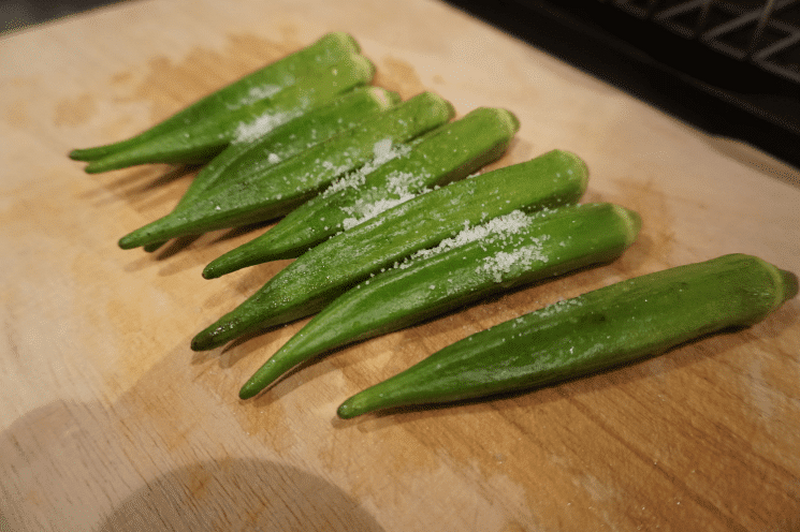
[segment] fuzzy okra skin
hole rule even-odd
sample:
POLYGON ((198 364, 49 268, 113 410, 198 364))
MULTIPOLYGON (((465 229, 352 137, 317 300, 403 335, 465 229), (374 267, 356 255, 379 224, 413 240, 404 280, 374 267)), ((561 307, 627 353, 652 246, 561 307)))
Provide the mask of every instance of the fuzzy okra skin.
POLYGON ((467 225, 478 224, 519 209, 529 212, 576 202, 585 192, 588 178, 585 162, 570 152, 554 150, 531 160, 491 171, 473 178, 455 182, 417 197, 390 209, 367 221, 329 239, 305 253, 278 273, 259 290, 236 308, 195 336, 191 345, 194 350, 212 349, 240 336, 285 323, 316 313, 348 289, 384 268, 407 257, 418 250, 433 246, 457 233, 467 225))
POLYGON ((338 177, 367 163, 375 154, 375 145, 383 142, 403 143, 448 121, 453 115, 452 105, 437 95, 427 91, 374 116, 373 120, 341 133, 282 162, 264 169, 253 165, 235 178, 227 179, 225 185, 214 187, 191 205, 174 212, 139 229, 120 239, 119 244, 123 249, 144 246, 171 238, 273 219, 283 215, 312 197, 338 177))
POLYGON ((239 391, 242 399, 254 396, 292 368, 324 352, 355 342, 404 328, 473 303, 489 295, 595 264, 613 261, 636 240, 641 223, 639 214, 619 206, 606 203, 564 207, 529 215, 515 211, 478 227, 465 230, 454 238, 397 267, 378 274, 354 287, 335 300, 314 317, 258 370, 239 391))
POLYGON ((73 150, 70 154, 71 159, 82 161, 91 161, 133 148, 142 142, 165 135, 171 135, 182 130, 188 126, 199 123, 211 117, 228 114, 233 111, 270 98, 296 83, 300 79, 315 75, 318 71, 360 51, 358 44, 349 34, 338 32, 325 34, 316 42, 251 73, 203 98, 160 123, 128 139, 111 144, 89 148, 73 150))
POLYGON ((173 163, 204 162, 213 157, 232 142, 244 142, 309 111, 356 87, 369 83, 374 74, 374 65, 362 55, 351 55, 310 77, 304 78, 269 99, 223 113, 211 114, 198 121, 176 130, 144 140, 125 150, 119 151, 89 162, 85 169, 86 173, 96 173, 148 163, 173 163))
POLYGON ((406 149, 405 153, 376 168, 360 169, 334 183, 322 193, 297 208, 262 235, 212 261, 203 271, 204 278, 215 278, 242 268, 276 259, 295 258, 312 247, 346 228, 347 223, 352 220, 354 225, 418 194, 427 188, 466 177, 503 154, 520 126, 515 116, 504 109, 480 108, 457 120, 437 128, 406 149))
POLYGON ((597 372, 660 353, 704 335, 735 327, 754 325, 798 293, 797 277, 754 256, 734 254, 699 263, 677 267, 624 281, 555 304, 472 335, 441 350, 406 370, 349 398, 337 409, 339 417, 350 418, 375 410, 404 406, 482 398, 502 393, 526 390, 597 372))
POLYGON ((265 168, 276 164, 357 125, 375 113, 384 111, 399 102, 398 94, 376 87, 357 87, 328 103, 299 116, 281 125, 252 141, 234 142, 202 168, 192 181, 176 207, 178 209, 190 205, 207 191, 225 182, 227 177, 233 179, 244 168, 261 165, 265 168))

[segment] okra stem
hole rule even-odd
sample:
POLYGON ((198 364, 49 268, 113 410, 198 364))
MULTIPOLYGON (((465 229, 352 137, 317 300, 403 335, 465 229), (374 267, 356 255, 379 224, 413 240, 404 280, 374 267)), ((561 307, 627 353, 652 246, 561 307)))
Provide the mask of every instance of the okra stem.
POLYGON ((455 182, 392 208, 366 222, 333 237, 308 251, 277 274, 263 287, 239 306, 197 335, 191 343, 194 350, 213 349, 239 336, 316 313, 346 290, 383 268, 388 267, 420 249, 433 246, 463 229, 465 225, 479 224, 518 209, 533 211, 576 202, 585 191, 588 178, 584 162, 569 152, 554 150, 535 159, 489 172, 473 178, 455 182))
POLYGON ((314 317, 258 370, 241 389, 240 397, 246 400, 270 385, 288 370, 324 352, 350 343, 397 330, 463 307, 489 295, 597 263, 614 260, 636 239, 641 222, 638 214, 618 206, 609 204, 590 204, 579 206, 568 206, 528 216, 517 211, 465 231, 434 249, 425 250, 421 257, 377 275, 347 291, 314 317))
POLYGON ((408 147, 403 154, 376 168, 367 166, 340 179, 322 193, 295 209, 262 235, 214 260, 202 271, 205 278, 215 278, 238 269, 277 259, 294 258, 342 230, 376 215, 390 207, 408 200, 429 187, 463 178, 503 155, 519 126, 518 121, 510 112, 502 109, 480 108, 453 122, 442 126, 408 147))
POLYGON ((552 305, 470 336, 443 349, 404 371, 351 397, 336 411, 341 418, 351 418, 375 410, 403 406, 484 398, 497 394, 531 389, 607 369, 660 353, 701 336, 733 327, 752 326, 797 294, 797 277, 753 256, 737 254, 665 270, 624 281, 552 305))

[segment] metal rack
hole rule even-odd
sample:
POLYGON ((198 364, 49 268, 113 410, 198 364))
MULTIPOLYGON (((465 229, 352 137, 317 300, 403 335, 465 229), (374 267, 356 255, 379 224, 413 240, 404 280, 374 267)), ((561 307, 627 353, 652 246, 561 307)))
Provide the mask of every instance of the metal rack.
POLYGON ((795 166, 800 167, 800 6, 799 0, 447 0, 451 4, 628 92, 712 134, 743 140, 795 166))
POLYGON ((760 68, 789 80, 800 83, 800 0, 769 0, 765 1, 743 0, 736 1, 728 0, 597 0, 625 11, 642 20, 655 22, 685 39, 695 40, 735 60, 751 62, 760 68))

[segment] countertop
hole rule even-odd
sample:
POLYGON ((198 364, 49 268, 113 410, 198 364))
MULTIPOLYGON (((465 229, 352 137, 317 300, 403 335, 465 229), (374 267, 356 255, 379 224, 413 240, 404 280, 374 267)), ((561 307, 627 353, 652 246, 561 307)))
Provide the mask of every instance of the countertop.
POLYGON ((0 39, 0 201, 3 334, 0 355, 0 530, 270 530, 459 531, 684 530, 791 531, 800 528, 800 313, 797 297, 756 326, 707 337, 637 364, 528 393, 448 407, 408 410, 341 421, 334 414, 340 401, 462 337, 551 302, 641 274, 734 252, 750 253, 800 274, 800 172, 749 146, 708 135, 441 2, 420 0, 392 4, 375 0, 239 2, 153 0, 119 4, 6 35, 0 39), (192 353, 188 342, 197 332, 243 300, 287 263, 269 263, 208 282, 199 274, 206 263, 264 230, 222 231, 176 241, 153 253, 117 248, 117 238, 172 209, 196 171, 155 164, 90 176, 66 156, 71 149, 109 142, 134 134, 213 90, 327 33, 349 31, 377 66, 375 84, 397 91, 405 98, 429 89, 449 99, 461 115, 478 106, 506 107, 518 116, 522 126, 508 153, 492 167, 519 162, 554 148, 572 150, 587 161, 591 177, 584 201, 610 201, 638 211, 644 220, 639 240, 618 261, 509 293, 437 320, 342 349, 298 371, 255 400, 239 401, 237 391, 244 380, 304 324, 304 320, 210 353, 192 353))

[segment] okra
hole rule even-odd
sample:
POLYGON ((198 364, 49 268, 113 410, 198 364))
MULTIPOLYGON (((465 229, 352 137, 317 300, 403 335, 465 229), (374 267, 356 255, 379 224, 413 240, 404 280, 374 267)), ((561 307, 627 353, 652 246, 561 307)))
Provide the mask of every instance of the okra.
POLYGON ((440 127, 408 147, 405 153, 376 168, 364 167, 338 180, 322 193, 295 209, 261 236, 229 252, 210 263, 203 272, 204 277, 213 278, 249 266, 277 259, 294 258, 338 232, 378 214, 383 210, 407 200, 430 187, 447 183, 467 176, 499 157, 505 152, 519 125, 515 117, 505 109, 479 108, 460 119, 440 127))
POLYGON ((536 214, 526 214, 516 211, 469 229, 412 259, 363 282, 343 294, 314 317, 258 370, 241 389, 239 397, 246 399, 258 393, 292 368, 324 352, 358 341, 401 329, 466 306, 490 295, 598 263, 610 262, 620 256, 635 240, 641 224, 639 215, 622 207, 610 204, 588 204, 579 206, 568 206, 536 214))
POLYGON ((126 249, 163 241, 170 238, 274 219, 285 214, 313 196, 338 177, 367 163, 376 153, 376 147, 405 142, 448 121, 454 112, 451 104, 433 93, 422 93, 375 116, 373 120, 341 133, 290 158, 264 169, 256 165, 242 169, 241 175, 226 180, 225 186, 217 186, 192 204, 151 223, 122 238, 118 244, 126 249))
POLYGON ((242 172, 234 178, 226 178, 225 186, 218 186, 186 208, 171 213, 121 238, 118 244, 124 249, 143 246, 171 238, 268 220, 282 216, 312 197, 339 176, 362 166, 382 152, 378 147, 407 141, 446 122, 452 117, 453 107, 449 102, 432 93, 422 93, 375 116, 373 120, 337 135, 277 164, 268 166, 254 165, 242 168, 242 172))
MULTIPOLYGON (((385 110, 399 102, 399 94, 376 87, 356 87, 327 104, 301 115, 255 139, 232 143, 198 172, 174 210, 193 204, 205 191, 225 182, 225 177, 234 178, 239 172, 238 168, 258 167, 265 168, 274 165, 342 132, 352 128, 375 113, 385 110)), ((161 246, 163 242, 146 245, 144 250, 153 251, 161 246)))
POLYGON ((395 407, 485 398, 502 393, 524 391, 597 372, 661 353, 702 336, 731 328, 752 326, 798 293, 798 277, 754 256, 733 254, 702 262, 669 269, 620 282, 549 306, 472 335, 441 350, 404 371, 349 398, 337 409, 340 417, 351 418, 371 411, 395 407))
POLYGON ((344 33, 331 33, 324 36, 314 43, 241 78, 221 89, 201 99, 167 119, 131 138, 111 144, 84 149, 73 150, 69 156, 75 160, 90 161, 129 149, 146 140, 181 131, 186 127, 201 122, 210 116, 224 115, 262 100, 268 99, 295 83, 297 79, 312 76, 315 72, 358 52, 359 46, 352 37, 344 33))
POLYGON ((586 166, 581 159, 569 152, 554 150, 529 161, 501 168, 433 190, 392 208, 369 220, 329 239, 303 254, 273 277, 260 289, 240 305, 198 334, 191 342, 194 350, 212 349, 240 336, 307 316, 316 313, 352 286, 420 249, 434 246, 446 238, 454 236, 467 225, 479 224, 518 209, 530 212, 576 202, 585 191, 587 182, 586 166))
POLYGON ((251 141, 235 142, 226 148, 199 171, 180 200, 176 208, 185 207, 200 198, 205 191, 225 182, 225 178, 237 175, 237 168, 258 165, 271 166, 353 127, 375 113, 385 110, 399 102, 399 96, 395 93, 376 87, 356 88, 338 97, 329 103, 293 119, 282 125, 251 141))
POLYGON ((147 163, 171 163, 204 162, 218 153, 232 142, 246 141, 285 123, 355 87, 367 84, 374 76, 374 66, 362 55, 351 55, 311 76, 297 80, 294 84, 269 98, 222 113, 209 114, 202 119, 175 130, 141 141, 127 149, 115 152, 89 162, 84 171, 95 173, 147 163))

